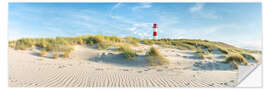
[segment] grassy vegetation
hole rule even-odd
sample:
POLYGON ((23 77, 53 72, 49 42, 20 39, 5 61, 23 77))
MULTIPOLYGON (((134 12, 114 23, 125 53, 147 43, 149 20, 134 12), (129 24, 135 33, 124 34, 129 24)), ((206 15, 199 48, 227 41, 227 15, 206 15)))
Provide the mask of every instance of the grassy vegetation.
POLYGON ((142 40, 142 43, 147 45, 151 45, 155 44, 155 41, 153 40, 144 39, 146 40, 142 40))
POLYGON ((10 41, 9 40, 8 45, 10 48, 15 48, 16 44, 16 41, 10 41))
POLYGON ((32 39, 28 38, 23 38, 21 39, 16 41, 16 44, 15 49, 18 50, 27 50, 25 49, 30 48, 34 45, 34 41, 32 39))
POLYGON ((139 41, 140 39, 132 37, 125 37, 124 39, 128 41, 128 43, 129 43, 135 46, 139 46, 139 41))
POLYGON ((137 54, 136 55, 136 50, 132 49, 130 45, 126 44, 125 44, 121 46, 120 46, 119 50, 121 51, 126 58, 130 60, 134 60, 136 58, 137 54))
POLYGON ((261 51, 255 50, 251 50, 238 48, 228 44, 220 42, 216 42, 205 40, 199 40, 181 39, 160 39, 158 40, 142 40, 143 43, 146 44, 150 45, 155 44, 166 47, 167 48, 177 48, 183 50, 192 50, 197 52, 198 53, 194 56, 197 56, 203 59, 204 58, 206 58, 202 55, 208 55, 214 51, 218 51, 225 55, 229 55, 235 53, 240 54, 246 58, 248 60, 254 60, 257 62, 258 62, 253 56, 248 53, 261 53, 261 51))
POLYGON ((162 65, 166 65, 170 63, 169 60, 168 60, 161 54, 157 48, 153 47, 152 48, 151 46, 150 51, 149 50, 146 54, 148 57, 148 61, 150 66, 162 65))
POLYGON ((258 62, 258 60, 253 56, 247 53, 243 53, 241 54, 245 59, 250 60, 255 60, 253 61, 258 62))
POLYGON ((210 54, 209 53, 207 58, 211 60, 214 59, 213 55, 210 54))
POLYGON ((218 50, 222 53, 224 54, 235 53, 241 53, 245 52, 250 53, 260 53, 260 51, 256 50, 250 50, 238 48, 228 44, 220 42, 214 42, 206 40, 199 40, 181 39, 162 39, 158 40, 143 40, 141 41, 145 44, 151 45, 152 44, 157 44, 162 46, 166 45, 170 45, 180 49, 185 50, 187 49, 199 52, 203 52, 201 51, 206 50, 208 50, 204 52, 205 54, 213 52, 214 50, 218 50), (200 49, 204 49, 202 50, 200 49))
POLYGON ((238 65, 236 61, 233 61, 231 65, 234 65, 232 66, 236 69, 238 69, 238 65))
POLYGON ((64 58, 69 58, 70 54, 71 51, 65 51, 64 54, 64 58))
POLYGON ((59 57, 59 53, 58 52, 54 52, 53 54, 53 58, 56 59, 60 58, 59 57))
POLYGON ((195 53, 195 56, 201 58, 199 59, 203 59, 203 60, 207 58, 201 53, 195 53))
POLYGON ((40 56, 45 56, 47 51, 45 50, 47 49, 42 49, 40 52, 40 56))
MULTIPOLYGON (((24 50, 29 49, 35 47, 40 48, 41 50, 45 49, 47 53, 47 51, 58 52, 56 53, 61 54, 63 53, 65 58, 71 56, 69 55, 72 51, 74 45, 84 45, 95 46, 100 50, 109 49, 107 48, 113 47, 122 48, 124 53, 125 54, 126 54, 128 58, 137 56, 134 53, 135 50, 130 49, 131 46, 126 46, 124 47, 121 45, 126 44, 130 44, 136 46, 140 45, 138 44, 140 43, 150 45, 156 44, 167 48, 175 48, 183 50, 190 50, 195 51, 199 54, 196 55, 202 58, 205 58, 204 55, 208 55, 214 51, 220 51, 222 54, 229 55, 233 53, 237 53, 242 55, 245 59, 249 60, 253 60, 258 61, 251 55, 248 53, 261 53, 261 51, 255 50, 250 50, 238 48, 228 44, 220 42, 214 42, 205 40, 201 40, 179 39, 162 39, 156 40, 144 39, 140 39, 132 37, 126 37, 122 38, 115 36, 93 35, 83 35, 85 36, 68 37, 46 38, 23 38, 18 40, 10 41, 9 42, 9 47, 14 48, 17 50, 24 50)), ((45 51, 40 51, 43 52, 45 51)))
MULTIPOLYGON (((236 62, 236 64, 240 63, 241 64, 248 65, 248 61, 241 55, 236 53, 232 54, 230 54, 226 57, 226 61, 225 62, 227 63, 231 63, 235 64, 236 62)), ((234 66, 235 66, 235 65, 234 64, 234 66)))

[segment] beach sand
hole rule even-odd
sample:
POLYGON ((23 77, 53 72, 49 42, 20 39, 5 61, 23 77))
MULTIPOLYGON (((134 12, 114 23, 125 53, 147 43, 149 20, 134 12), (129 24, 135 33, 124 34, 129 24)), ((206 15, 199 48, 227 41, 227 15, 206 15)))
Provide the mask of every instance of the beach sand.
MULTIPOLYGON (((8 53, 8 61, 9 87, 234 87, 237 83, 238 71, 231 68, 229 64, 217 63, 217 61, 225 59, 218 54, 213 54, 215 60, 202 60, 197 58, 192 55, 196 52, 183 50, 164 48, 158 47, 161 52, 166 58, 170 60, 171 64, 164 66, 147 66, 146 57, 143 52, 139 53, 137 59, 133 61, 131 60, 126 60, 120 53, 109 50, 98 50, 92 47, 80 46, 75 46, 70 58, 65 58, 53 59, 51 53, 49 52, 43 57, 39 56, 39 50, 28 50, 22 51, 9 48, 8 53)), ((151 46, 141 45, 135 49, 140 49, 146 52, 151 46)))

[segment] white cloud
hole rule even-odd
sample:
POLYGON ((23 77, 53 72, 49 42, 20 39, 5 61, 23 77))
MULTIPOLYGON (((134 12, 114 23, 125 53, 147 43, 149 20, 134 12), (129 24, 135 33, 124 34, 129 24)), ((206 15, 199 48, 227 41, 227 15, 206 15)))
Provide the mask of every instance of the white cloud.
POLYGON ((147 23, 142 22, 138 23, 134 23, 131 28, 128 29, 131 31, 132 31, 133 35, 137 36, 141 38, 147 38, 151 36, 152 34, 152 28, 151 27, 152 23, 147 23))
POLYGON ((195 17, 204 18, 213 19, 217 19, 221 17, 217 16, 215 11, 207 9, 209 10, 207 10, 203 7, 205 7, 205 4, 201 3, 199 3, 195 5, 189 9, 189 12, 193 14, 192 15, 195 17))
POLYGON ((118 3, 112 7, 112 10, 118 8, 121 4, 122 3, 118 3))
POLYGON ((128 29, 131 31, 137 30, 136 29, 136 27, 133 27, 128 29))
POLYGON ((132 8, 133 12, 135 10, 141 9, 150 8, 152 7, 151 3, 143 3, 139 5, 132 8))
POLYGON ((110 17, 113 19, 123 22, 123 23, 132 24, 137 23, 133 21, 123 17, 119 16, 115 16, 111 15, 110 17))
POLYGON ((200 3, 197 4, 189 9, 189 11, 193 13, 193 12, 197 12, 203 9, 204 8, 204 4, 200 3))
POLYGON ((225 40, 227 41, 223 41, 225 42, 233 45, 237 47, 248 49, 258 50, 262 50, 262 41, 260 40, 225 40))

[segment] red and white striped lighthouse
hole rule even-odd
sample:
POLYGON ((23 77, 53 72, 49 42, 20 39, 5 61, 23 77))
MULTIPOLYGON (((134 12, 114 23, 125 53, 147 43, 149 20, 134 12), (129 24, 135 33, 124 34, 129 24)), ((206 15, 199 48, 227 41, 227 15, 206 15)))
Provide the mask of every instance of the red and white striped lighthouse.
POLYGON ((153 26, 153 39, 155 40, 159 39, 158 38, 157 28, 158 28, 156 23, 154 23, 153 26))

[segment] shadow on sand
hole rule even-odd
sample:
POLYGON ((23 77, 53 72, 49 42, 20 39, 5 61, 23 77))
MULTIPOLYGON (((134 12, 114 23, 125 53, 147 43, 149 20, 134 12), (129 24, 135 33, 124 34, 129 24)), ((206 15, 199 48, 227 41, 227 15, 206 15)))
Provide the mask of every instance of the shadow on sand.
POLYGON ((137 59, 126 59, 123 54, 114 54, 110 53, 110 54, 98 56, 94 58, 90 58, 89 61, 91 61, 105 63, 118 65, 125 66, 138 67, 142 67, 146 66, 148 62, 147 61, 147 57, 142 55, 139 55, 135 58, 137 59))
POLYGON ((183 56, 183 58, 196 60, 202 60, 200 57, 196 56, 183 56))
POLYGON ((194 66, 193 70, 223 70, 221 71, 228 70, 234 70, 234 69, 229 63, 219 62, 215 62, 203 61, 199 61, 201 62, 197 62, 193 64, 193 68, 194 66))
MULTIPOLYGON (((40 56, 40 53, 36 52, 31 52, 30 54, 38 57, 42 57, 50 59, 54 59, 53 56, 47 56, 49 55, 44 56, 40 56)), ((60 54, 59 57, 62 57, 64 55, 60 54)))

